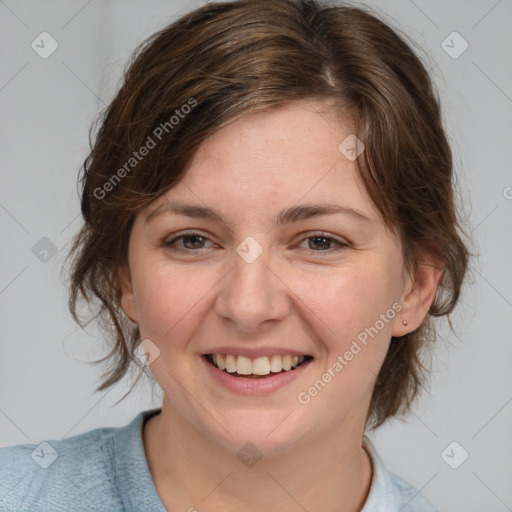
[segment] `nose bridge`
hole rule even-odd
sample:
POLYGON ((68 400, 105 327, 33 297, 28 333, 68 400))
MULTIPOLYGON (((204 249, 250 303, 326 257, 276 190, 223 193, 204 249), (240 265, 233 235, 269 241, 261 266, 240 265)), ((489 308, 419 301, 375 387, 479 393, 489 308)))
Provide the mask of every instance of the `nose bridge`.
POLYGON ((233 256, 233 267, 228 277, 224 282, 222 290, 218 297, 216 306, 217 312, 221 317, 231 320, 239 329, 247 332, 257 330, 260 325, 271 320, 277 320, 285 315, 287 308, 287 300, 279 281, 271 269, 273 262, 272 253, 268 247, 264 249, 254 238, 248 237, 236 248, 236 252, 233 256))

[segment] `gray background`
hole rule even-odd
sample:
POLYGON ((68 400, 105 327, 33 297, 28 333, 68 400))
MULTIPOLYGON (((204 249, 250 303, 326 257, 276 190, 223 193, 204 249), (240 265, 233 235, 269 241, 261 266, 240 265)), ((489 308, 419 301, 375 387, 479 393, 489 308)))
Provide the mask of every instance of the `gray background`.
MULTIPOLYGON (((0 224, 2 236, 0 275, 1 353, 0 364, 0 444, 4 446, 72 436, 102 426, 122 426, 141 410, 159 406, 160 395, 151 396, 147 383, 115 406, 128 387, 126 380, 106 393, 93 393, 101 368, 85 363, 106 353, 99 334, 91 327, 86 334, 73 323, 68 312, 63 257, 80 222, 76 175, 88 149, 88 129, 95 115, 114 95, 126 60, 137 44, 170 21, 203 2, 167 1, 26 1, 0 0, 0 105, 1 111, 0 224), (41 58, 30 46, 46 30, 60 45, 48 59, 41 58)), ((442 324, 433 364, 430 392, 423 395, 406 422, 391 422, 371 436, 390 470, 405 477, 425 494, 440 511, 512 511, 512 339, 512 285, 511 260, 512 176, 509 157, 512 140, 512 0, 451 1, 388 0, 366 3, 424 48, 441 95, 448 133, 453 143, 462 203, 478 254, 461 303, 454 317, 455 335, 442 324), (441 45, 454 30, 470 45, 458 58, 452 58, 441 45), (449 467, 461 461, 465 449, 470 457, 456 469, 449 467), (454 440, 459 444, 443 452, 454 440)), ((461 49, 461 39, 448 39, 452 53, 461 49)))

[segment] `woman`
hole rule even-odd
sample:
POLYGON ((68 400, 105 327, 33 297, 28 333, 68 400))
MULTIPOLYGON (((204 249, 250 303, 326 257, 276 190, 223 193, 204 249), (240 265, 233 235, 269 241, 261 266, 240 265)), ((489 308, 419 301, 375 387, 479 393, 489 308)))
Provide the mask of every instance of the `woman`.
POLYGON ((432 317, 451 313, 458 299, 468 260, 453 200, 451 152, 442 126, 439 105, 426 69, 408 46, 392 29, 364 10, 300 0, 238 1, 205 5, 156 34, 137 50, 120 90, 103 115, 100 130, 84 166, 82 208, 85 223, 74 242, 70 308, 79 322, 78 307, 84 298, 112 331, 111 367, 100 390, 115 385, 141 354, 164 395, 162 408, 141 412, 126 428, 94 430, 65 440, 2 449, 2 507, 8 510, 183 510, 434 511, 434 507, 408 482, 388 472, 365 432, 406 411, 423 383, 422 348, 434 338, 432 317))

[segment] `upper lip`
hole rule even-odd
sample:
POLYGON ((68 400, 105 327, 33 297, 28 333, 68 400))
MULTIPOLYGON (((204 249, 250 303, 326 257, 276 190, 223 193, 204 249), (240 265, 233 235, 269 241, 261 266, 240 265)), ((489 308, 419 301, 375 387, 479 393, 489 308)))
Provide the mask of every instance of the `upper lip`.
POLYGON ((235 347, 223 346, 221 347, 217 347, 210 349, 201 355, 218 354, 227 354, 244 356, 252 359, 260 357, 275 355, 288 355, 305 356, 310 355, 305 351, 300 351, 295 349, 272 347, 251 348, 247 347, 235 347))

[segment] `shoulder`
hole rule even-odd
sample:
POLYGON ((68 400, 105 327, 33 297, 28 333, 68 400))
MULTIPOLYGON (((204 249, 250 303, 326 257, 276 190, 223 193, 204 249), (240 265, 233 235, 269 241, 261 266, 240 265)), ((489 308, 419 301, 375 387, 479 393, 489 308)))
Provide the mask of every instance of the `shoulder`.
POLYGON ((390 512, 437 512, 434 506, 413 486, 401 477, 387 471, 384 464, 371 441, 365 436, 363 439, 363 445, 369 454, 372 462, 373 472, 372 482, 369 494, 362 512, 375 512, 383 510, 390 512))
POLYGON ((118 487, 117 476, 120 470, 117 453, 130 447, 125 445, 142 424, 144 413, 140 413, 129 425, 119 428, 100 428, 62 440, 50 440, 35 444, 22 444, 0 449, 0 511, 23 510, 37 512, 64 510, 86 511, 97 510, 123 510, 123 506, 118 487))
POLYGON ((97 429, 86 433, 66 439, 44 441, 37 444, 24 444, 0 449, 0 477, 1 489, 0 500, 0 510, 65 510, 68 505, 81 506, 85 510, 96 510, 101 497, 108 493, 111 484, 114 450, 114 441, 117 429, 97 429))

